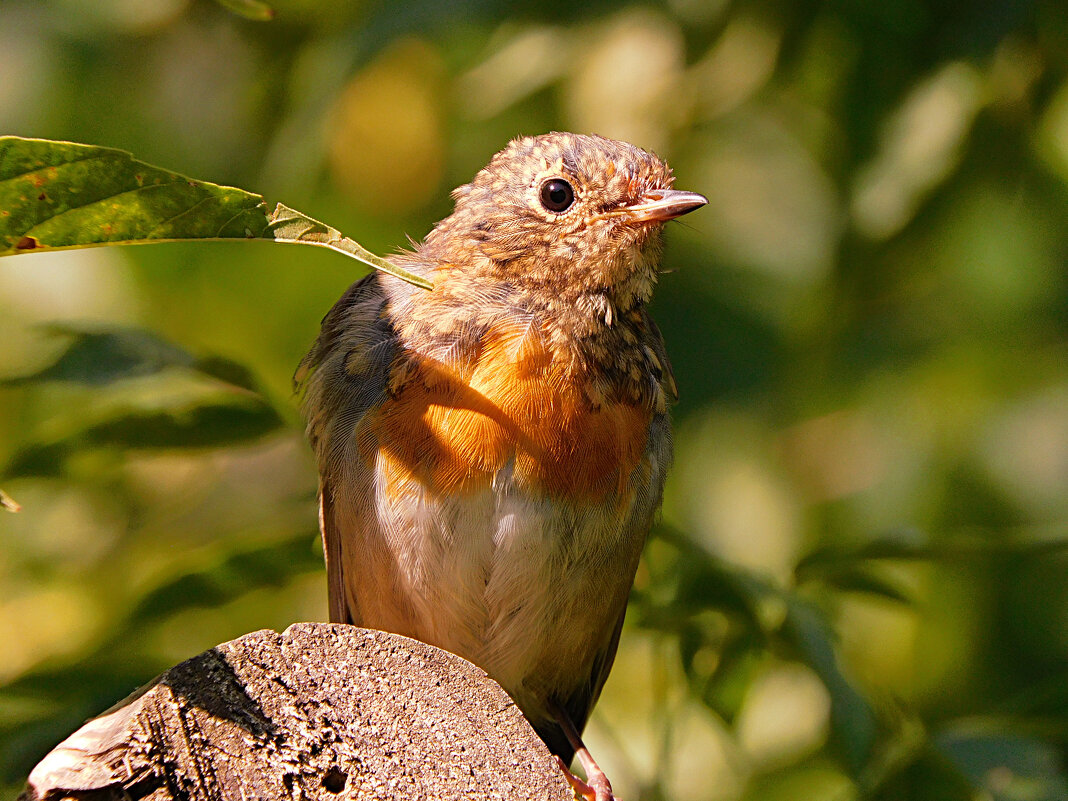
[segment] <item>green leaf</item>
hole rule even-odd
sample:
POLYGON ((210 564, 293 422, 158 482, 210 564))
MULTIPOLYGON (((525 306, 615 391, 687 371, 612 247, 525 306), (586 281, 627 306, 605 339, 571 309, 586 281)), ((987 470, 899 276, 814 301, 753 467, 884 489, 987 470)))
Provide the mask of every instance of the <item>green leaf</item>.
POLYGON ((276 15, 274 9, 266 3, 256 0, 215 0, 218 4, 243 17, 257 21, 272 21, 276 15))
POLYGON ((768 652, 765 643, 759 638, 749 633, 735 637, 724 645, 715 672, 702 691, 702 700, 728 723, 733 724, 757 673, 767 661, 768 652))
POLYGON ((0 256, 107 245, 200 240, 261 239, 328 247, 422 288, 432 289, 430 281, 392 265, 328 226, 280 204, 270 214, 262 197, 242 190, 195 180, 136 160, 123 151, 74 143, 0 136, 0 256))
POLYGON ((833 634, 827 621, 820 611, 805 601, 791 594, 787 594, 787 611, 781 632, 798 650, 807 664, 819 675, 831 697, 831 714, 833 730, 854 774, 859 774, 871 755, 877 732, 876 716, 872 708, 841 671, 834 647, 833 634))
POLYGON ((777 598, 777 590, 762 578, 710 555, 686 534, 662 523, 655 531, 655 536, 678 551, 679 559, 672 567, 675 584, 675 593, 668 616, 676 619, 685 614, 691 614, 696 610, 712 608, 736 615, 758 630, 763 626, 761 610, 769 600, 777 598))
POLYGON ((969 780, 952 761, 929 744, 876 786, 861 793, 860 797, 874 801, 900 801, 904 799, 936 799, 940 801, 993 801, 990 796, 980 794, 969 780))
POLYGON ((918 537, 892 536, 882 537, 854 547, 826 546, 813 551, 798 562, 794 571, 798 582, 824 576, 846 565, 868 561, 932 561, 952 562, 1013 556, 1038 558, 1068 551, 1068 538, 1032 538, 1026 534, 1022 537, 993 540, 966 537, 952 538, 935 543, 927 543, 918 537))
POLYGON ((722 610, 747 627, 746 638, 738 642, 736 654, 719 642, 724 672, 698 691, 709 706, 729 719, 762 654, 783 644, 817 673, 831 696, 832 730, 854 776, 861 773, 873 753, 879 726, 874 709, 842 672, 835 649, 833 632, 824 613, 795 592, 781 589, 746 569, 721 563, 683 533, 662 524, 657 530, 658 539, 677 548, 682 557, 675 566, 676 594, 659 606, 638 599, 638 625, 676 632, 683 630, 678 621, 692 617, 701 607, 722 610))
POLYGON ((172 367, 185 368, 217 379, 243 389, 256 390, 255 381, 244 366, 221 357, 198 358, 179 347, 145 330, 133 328, 82 328, 70 325, 50 325, 46 330, 56 335, 73 337, 72 341, 59 357, 49 365, 31 374, 0 380, 0 386, 14 386, 43 381, 60 381, 97 386, 109 384, 124 379, 151 375, 172 367))
POLYGON ((262 197, 236 189, 202 182, 137 161, 123 151, 71 143, 13 137, 1 137, 0 150, 0 254, 7 255, 35 250, 74 248, 94 245, 210 238, 253 238, 261 236, 268 226, 262 197))
POLYGON ((874 539, 848 546, 834 544, 820 547, 804 556, 795 567, 795 574, 800 580, 827 570, 846 564, 871 560, 897 560, 912 561, 938 558, 938 554, 931 546, 927 537, 922 533, 911 529, 902 528, 887 533, 874 539))
POLYGON ((88 423, 75 432, 31 443, 17 452, 4 470, 6 476, 46 476, 59 474, 69 458, 81 452, 103 448, 134 449, 207 448, 234 444, 259 438, 281 427, 284 423, 277 411, 259 396, 245 390, 229 389, 209 396, 161 405, 150 404, 113 410, 106 416, 88 423))
POLYGON ((179 559, 172 565, 173 573, 156 571, 138 576, 114 601, 135 593, 127 608, 119 609, 108 633, 94 639, 90 647, 74 661, 61 660, 45 663, 0 687, 0 743, 0 786, 24 778, 29 767, 91 716, 96 715, 170 665, 161 661, 144 632, 185 611, 230 603, 257 590, 283 588, 296 575, 322 572, 322 553, 315 530, 299 529, 281 539, 246 545, 235 551, 232 543, 219 542, 217 548, 179 559), (14 716, 11 711, 26 700, 34 704, 28 714, 14 716))
POLYGON ((92 331, 57 325, 47 329, 51 334, 72 336, 73 340, 53 363, 31 374, 0 380, 0 386, 16 386, 43 381, 62 381, 92 385, 103 385, 125 378, 149 375, 171 366, 192 367, 195 359, 182 349, 147 332, 134 329, 123 329, 92 331))
POLYGON ((122 627, 128 637, 137 633, 182 609, 219 607, 257 589, 283 587, 296 573, 321 571, 323 567, 321 551, 315 544, 318 538, 318 531, 297 531, 283 541, 259 544, 251 548, 232 553, 222 549, 207 563, 184 571, 147 592, 130 611, 122 627))
POLYGON ((827 576, 826 580, 831 586, 840 591, 869 595, 896 602, 908 606, 914 605, 914 601, 908 593, 891 580, 872 571, 859 568, 838 570, 832 572, 827 576))
POLYGON ((99 714, 167 666, 110 643, 111 648, 101 647, 90 657, 73 664, 62 661, 58 664, 44 666, 0 688, 0 708, 10 708, 21 700, 30 699, 44 707, 42 711, 28 720, 11 723, 0 721, 0 741, 5 745, 0 751, 0 782, 13 784, 19 780, 24 780, 27 772, 42 756, 91 717, 99 714))
POLYGON ((397 267, 386 260, 368 251, 353 240, 342 235, 339 231, 279 203, 269 218, 269 228, 263 235, 276 241, 322 246, 350 256, 381 271, 386 272, 411 284, 430 290, 434 285, 426 279, 397 267))
POLYGON ((6 475, 58 475, 71 456, 96 448, 140 449, 213 447, 255 439, 284 425, 281 415, 260 392, 259 384, 245 366, 218 356, 197 357, 149 332, 133 328, 83 328, 66 325, 48 327, 54 333, 73 338, 69 345, 52 363, 31 374, 0 380, 0 387, 50 381, 94 387, 89 401, 73 404, 78 411, 62 429, 33 439, 15 454, 5 471, 6 475))
POLYGON ((936 745, 973 784, 984 791, 984 797, 1000 801, 1016 801, 1020 799, 1034 799, 1042 801, 1068 801, 1068 783, 1059 749, 1050 743, 1036 737, 1008 731, 1004 721, 991 721, 988 731, 975 723, 967 723, 937 735, 936 745))

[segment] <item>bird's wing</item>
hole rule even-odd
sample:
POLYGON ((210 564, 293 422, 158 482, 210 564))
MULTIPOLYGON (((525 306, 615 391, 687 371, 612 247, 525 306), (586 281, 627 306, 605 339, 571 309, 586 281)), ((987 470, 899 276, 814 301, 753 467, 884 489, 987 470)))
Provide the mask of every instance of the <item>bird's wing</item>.
MULTIPOLYGON (((562 708, 580 734, 584 729, 592 710, 596 703, 613 664, 618 647, 626 610, 625 602, 606 647, 598 653, 590 672, 589 680, 585 683, 563 703, 562 708)), ((574 756, 574 749, 561 728, 557 724, 553 723, 536 730, 549 747, 551 752, 561 757, 565 764, 570 764, 574 756)))
POLYGON ((341 549, 341 535, 334 516, 332 489, 329 484, 321 481, 320 492, 320 526, 323 542, 327 576, 329 615, 330 623, 354 623, 346 602, 346 596, 341 549))
POLYGON ((358 454, 360 444, 353 436, 361 419, 384 400, 390 367, 397 350, 396 335, 383 312, 386 302, 377 273, 372 273, 351 286, 323 320, 319 338, 297 370, 295 377, 310 440, 316 455, 320 476, 320 523, 327 569, 330 618, 332 622, 359 623, 357 610, 349 609, 342 555, 342 536, 335 505, 338 495, 362 485, 369 478, 359 473, 367 470, 358 454))

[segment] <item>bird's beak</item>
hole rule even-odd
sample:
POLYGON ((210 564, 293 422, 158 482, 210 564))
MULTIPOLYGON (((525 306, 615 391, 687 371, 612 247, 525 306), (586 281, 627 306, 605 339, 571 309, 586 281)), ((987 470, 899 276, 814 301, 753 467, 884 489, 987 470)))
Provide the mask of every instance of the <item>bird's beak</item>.
POLYGON ((635 223, 664 222, 688 213, 707 204, 708 200, 705 196, 692 192, 669 189, 657 189, 646 192, 637 203, 624 207, 621 211, 630 221, 635 223))

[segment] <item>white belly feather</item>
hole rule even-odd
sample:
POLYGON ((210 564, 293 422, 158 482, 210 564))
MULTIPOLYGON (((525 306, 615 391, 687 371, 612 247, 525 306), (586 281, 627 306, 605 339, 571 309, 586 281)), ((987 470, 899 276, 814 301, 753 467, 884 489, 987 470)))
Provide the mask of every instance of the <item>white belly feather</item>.
MULTIPOLYGON (((540 711, 546 688, 561 689, 587 681, 594 658, 608 643, 629 590, 653 500, 641 492, 626 492, 623 500, 615 498, 600 504, 563 502, 518 488, 513 480, 511 466, 499 471, 492 487, 471 494, 435 496, 417 484, 400 493, 387 490, 380 456, 374 475, 374 509, 349 507, 341 522, 344 529, 355 525, 361 532, 346 533, 344 563, 351 606, 359 611, 357 623, 403 634, 443 647, 476 663, 500 683, 528 713, 540 711), (381 520, 393 523, 388 530, 381 528, 381 520)), ((648 461, 639 470, 648 486, 648 461)))

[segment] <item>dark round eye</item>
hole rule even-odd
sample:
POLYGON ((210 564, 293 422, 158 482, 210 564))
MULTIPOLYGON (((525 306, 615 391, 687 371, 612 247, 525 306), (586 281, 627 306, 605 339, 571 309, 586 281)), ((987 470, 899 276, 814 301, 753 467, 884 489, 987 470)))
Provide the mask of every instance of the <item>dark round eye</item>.
POLYGON ((569 208, 574 203, 574 190, 568 182, 562 179, 555 178, 547 181, 541 186, 540 197, 541 203, 547 210, 559 213, 569 208))

